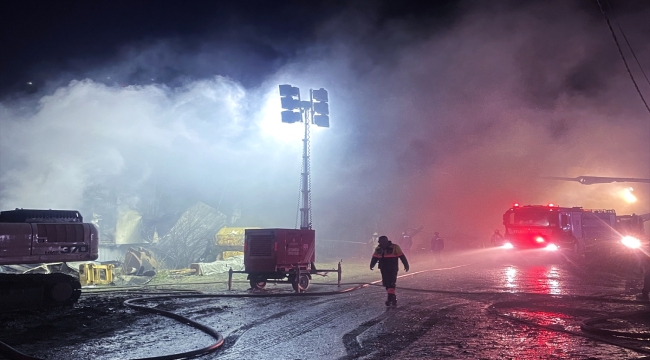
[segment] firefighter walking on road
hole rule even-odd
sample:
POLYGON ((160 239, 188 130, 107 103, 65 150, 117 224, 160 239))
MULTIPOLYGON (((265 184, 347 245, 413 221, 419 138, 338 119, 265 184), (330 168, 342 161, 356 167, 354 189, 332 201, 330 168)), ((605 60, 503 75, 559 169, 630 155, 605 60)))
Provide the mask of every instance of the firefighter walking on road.
POLYGON ((385 302, 386 306, 397 306, 395 289, 398 271, 398 258, 403 263, 405 272, 409 272, 409 265, 406 257, 402 251, 399 245, 395 244, 388 240, 387 236, 380 236, 378 240, 378 245, 373 254, 370 264, 370 270, 374 270, 374 266, 378 263, 381 272, 383 285, 386 289, 387 293, 387 301, 385 302))

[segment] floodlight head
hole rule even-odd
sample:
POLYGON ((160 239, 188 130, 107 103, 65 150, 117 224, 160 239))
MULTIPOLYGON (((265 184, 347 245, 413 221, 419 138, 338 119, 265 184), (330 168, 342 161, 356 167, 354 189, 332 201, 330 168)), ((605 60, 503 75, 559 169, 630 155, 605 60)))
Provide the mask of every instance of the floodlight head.
POLYGON ((287 110, 288 111, 282 111, 281 115, 283 124, 284 123, 291 123, 300 122, 301 120, 301 114, 298 112, 291 111, 287 110))
POLYGON ((313 105, 314 110, 317 114, 324 115, 329 115, 329 106, 327 102, 315 102, 313 105))
POLYGON ((320 88, 320 89, 312 91, 313 99, 317 101, 328 102, 328 93, 324 88, 320 88))
POLYGON ((279 88, 280 96, 294 97, 299 97, 299 88, 286 84, 282 84, 284 85, 279 85, 279 88))
POLYGON ((314 124, 320 127, 325 127, 329 128, 329 116, 327 115, 315 115, 314 118, 314 124))
POLYGON ((281 105, 283 109, 290 110, 294 110, 299 109, 301 105, 299 100, 295 99, 291 97, 281 97, 281 105))

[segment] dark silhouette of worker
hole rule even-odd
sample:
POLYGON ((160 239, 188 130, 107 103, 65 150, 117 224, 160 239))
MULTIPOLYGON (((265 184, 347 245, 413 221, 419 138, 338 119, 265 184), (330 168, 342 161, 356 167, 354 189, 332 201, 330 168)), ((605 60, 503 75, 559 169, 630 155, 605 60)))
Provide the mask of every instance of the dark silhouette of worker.
POLYGON ((498 229, 496 229, 493 234, 490 240, 491 246, 502 246, 504 243, 504 238, 503 236, 498 229))
POLYGON ((642 300, 646 300, 646 301, 650 300, 649 296, 650 290, 650 269, 646 266, 643 270, 643 286, 644 284, 640 298, 642 300))
POLYGON ((650 300, 649 296, 650 292, 650 257, 643 252, 636 252, 638 262, 643 272, 643 288, 639 298, 646 301, 650 300))
POLYGON ((413 241, 416 235, 417 235, 423 230, 424 226, 420 226, 420 227, 413 229, 415 228, 409 228, 403 231, 402 234, 399 244, 402 249, 405 253, 409 253, 413 245, 413 241))
POLYGON ((438 232, 434 232, 434 236, 431 240, 430 247, 432 253, 433 253, 435 262, 441 262, 441 254, 444 248, 444 241, 442 237, 440 236, 438 232))
POLYGON ((375 264, 379 263, 379 268, 381 272, 383 285, 386 289, 387 293, 387 299, 385 303, 386 306, 395 306, 397 305, 395 292, 398 269, 398 258, 402 262, 405 271, 409 272, 409 265, 407 259, 399 245, 395 244, 388 240, 387 236, 380 236, 378 240, 378 244, 372 257, 370 264, 370 270, 374 269, 375 264))

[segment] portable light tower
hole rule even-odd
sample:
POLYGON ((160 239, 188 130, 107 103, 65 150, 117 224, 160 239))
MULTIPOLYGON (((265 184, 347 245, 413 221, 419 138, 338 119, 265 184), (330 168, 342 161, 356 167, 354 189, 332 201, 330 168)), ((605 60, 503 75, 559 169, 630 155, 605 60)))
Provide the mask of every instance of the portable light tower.
POLYGON ((283 110, 281 114, 283 123, 305 122, 305 133, 303 141, 303 157, 301 177, 301 201, 300 214, 301 221, 300 229, 312 229, 311 214, 311 192, 310 169, 310 123, 320 127, 329 127, 329 116, 328 93, 325 89, 321 88, 316 90, 310 89, 310 96, 308 101, 302 101, 300 97, 300 89, 287 84, 278 86, 281 98, 281 103, 283 110))

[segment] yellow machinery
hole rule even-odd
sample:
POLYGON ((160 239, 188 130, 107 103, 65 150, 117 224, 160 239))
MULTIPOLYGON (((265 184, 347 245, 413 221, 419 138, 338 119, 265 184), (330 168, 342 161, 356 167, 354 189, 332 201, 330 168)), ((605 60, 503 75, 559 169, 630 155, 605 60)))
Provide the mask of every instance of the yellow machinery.
POLYGON ((223 250, 222 255, 223 260, 225 260, 232 257, 239 256, 243 256, 245 252, 241 251, 224 251, 223 250))
POLYGON ((125 274, 129 275, 144 276, 153 276, 156 274, 156 270, 158 266, 157 262, 154 258, 153 254, 148 250, 142 247, 136 248, 129 248, 125 255, 125 259, 122 267, 125 274))
POLYGON ((107 285, 113 283, 113 271, 114 265, 110 264, 105 265, 101 265, 90 263, 80 264, 79 271, 79 280, 82 286, 91 285, 107 285))
POLYGON ((216 233, 216 245, 218 253, 218 259, 223 260, 235 256, 244 254, 244 249, 245 229, 259 229, 256 227, 223 227, 216 233))

